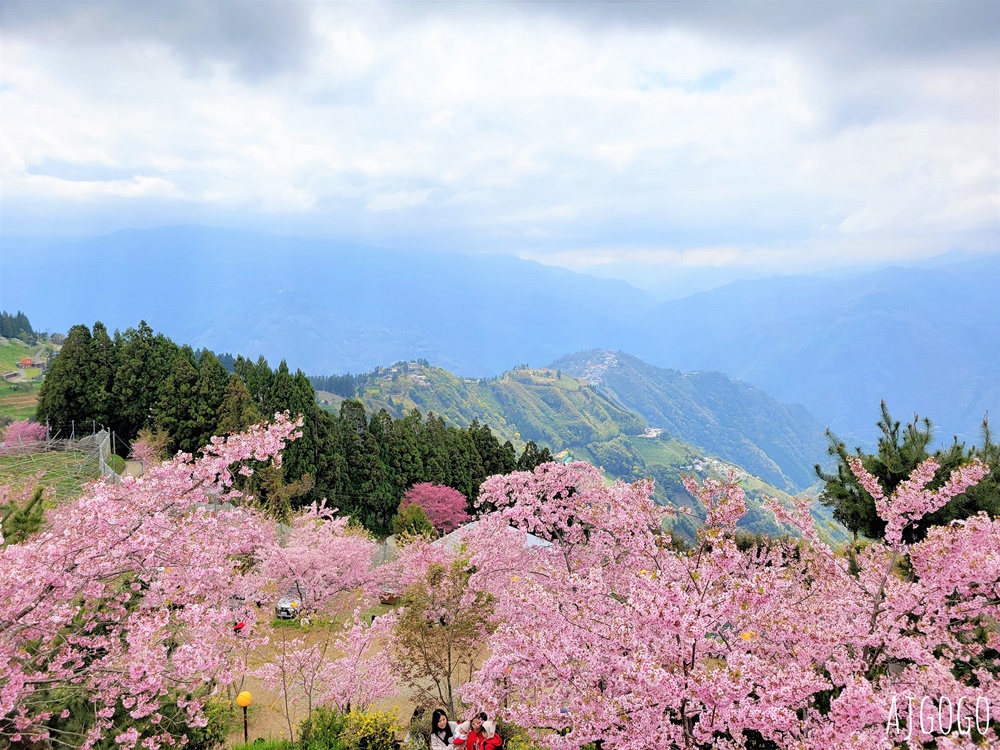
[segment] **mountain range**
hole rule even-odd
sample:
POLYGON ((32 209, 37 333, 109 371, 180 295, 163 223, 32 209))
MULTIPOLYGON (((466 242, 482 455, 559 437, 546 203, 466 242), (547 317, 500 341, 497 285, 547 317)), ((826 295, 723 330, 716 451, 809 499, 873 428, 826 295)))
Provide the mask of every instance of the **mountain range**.
POLYGON ((503 255, 449 254, 423 250, 399 251, 248 232, 187 226, 123 232, 76 242, 21 241, 5 237, 0 258, 0 308, 25 310, 37 329, 65 332, 72 324, 102 321, 111 329, 133 326, 142 318, 176 340, 211 349, 281 360, 316 375, 363 371, 399 360, 424 358, 464 377, 492 377, 518 362, 539 366, 573 352, 596 348, 629 352, 658 367, 680 371, 720 371, 787 403, 799 404, 853 445, 871 445, 882 398, 897 417, 931 416, 946 440, 953 433, 974 441, 984 414, 1000 403, 1000 327, 995 326, 995 291, 1000 281, 1000 255, 926 269, 892 267, 848 278, 782 277, 732 283, 714 290, 664 302, 621 281, 601 279, 503 255))
MULTIPOLYGON (((624 353, 596 350, 566 357, 546 368, 519 367, 490 379, 466 379, 441 368, 418 362, 403 362, 362 375, 355 395, 371 413, 383 409, 397 419, 414 408, 443 417, 450 424, 466 427, 475 420, 487 423, 498 436, 519 446, 529 440, 551 449, 558 460, 582 459, 602 468, 609 477, 632 481, 648 477, 655 478, 655 498, 660 502, 697 508, 681 482, 681 475, 720 477, 727 471, 736 471, 749 498, 749 510, 740 527, 772 535, 780 532, 772 516, 760 508, 765 495, 789 502, 789 496, 815 483, 812 465, 822 457, 824 445, 820 426, 799 408, 781 404, 752 388, 719 374, 693 375, 658 369, 624 353), (635 406, 646 403, 639 394, 653 394, 657 409, 648 423, 635 406), (571 376, 570 371, 582 371, 581 377, 571 376)), ((817 505, 812 511, 822 533, 834 541, 846 538, 844 529, 831 521, 829 509, 817 505)), ((335 411, 344 398, 320 390, 321 406, 335 411)), ((682 518, 680 529, 690 535, 691 530, 682 518)))

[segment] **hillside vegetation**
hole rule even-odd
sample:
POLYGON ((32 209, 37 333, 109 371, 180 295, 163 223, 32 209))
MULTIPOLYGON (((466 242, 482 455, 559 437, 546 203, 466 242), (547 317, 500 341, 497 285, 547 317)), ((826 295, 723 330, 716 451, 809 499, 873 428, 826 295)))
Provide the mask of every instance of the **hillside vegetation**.
MULTIPOLYGON (((376 376, 364 379, 356 395, 372 413, 384 409, 392 416, 400 418, 414 408, 438 415, 453 425, 470 425, 474 419, 489 424, 501 440, 509 440, 517 447, 531 440, 556 450, 609 440, 621 435, 638 435, 646 427, 640 417, 608 399, 587 383, 552 369, 534 370, 523 368, 514 369, 496 378, 481 380, 462 379, 442 368, 410 362, 379 370, 376 376)), ((331 394, 320 394, 333 405, 340 401, 331 394)))
MULTIPOLYGON (((771 515, 759 509, 765 494, 790 503, 788 492, 795 487, 761 448, 749 449, 750 438, 744 439, 745 455, 758 458, 758 465, 770 468, 780 481, 780 486, 734 459, 732 454, 724 456, 669 433, 648 429, 642 417, 628 410, 617 396, 555 367, 534 370, 522 366, 489 380, 462 379, 444 369, 418 362, 401 363, 351 378, 357 383, 355 395, 370 413, 384 411, 398 419, 414 408, 432 413, 455 427, 466 427, 476 421, 488 423, 499 436, 517 445, 530 440, 552 450, 558 460, 584 460, 602 468, 608 477, 632 481, 652 476, 656 483, 654 498, 660 503, 689 507, 697 513, 701 510, 682 484, 682 475, 720 478, 729 470, 739 475, 750 500, 750 507, 740 526, 746 530, 771 535, 782 533, 771 515)), ((704 393, 687 393, 683 401, 661 406, 664 413, 690 411, 680 425, 705 421, 702 432, 709 433, 726 421, 723 405, 711 403, 713 389, 706 388, 704 393)), ((831 521, 831 511, 818 505, 813 511, 822 533, 835 542, 847 539, 844 529, 831 521)), ((343 399, 327 391, 318 394, 324 408, 334 412, 343 399)), ((691 517, 677 519, 677 529, 689 537, 694 532, 691 517)), ((740 424, 727 425, 727 435, 738 444, 740 424)), ((766 412, 759 416, 763 423, 779 418, 766 412)), ((730 389, 740 393, 743 386, 730 383, 730 389)), ((675 398, 667 391, 662 394, 663 399, 675 398)), ((763 394, 755 393, 760 403, 765 403, 763 394)), ((750 410, 752 400, 742 408, 750 410)))
POLYGON ((823 427, 802 407, 780 403, 761 391, 718 372, 683 372, 655 367, 629 354, 604 350, 593 350, 560 358, 551 365, 594 384, 601 393, 641 415, 651 427, 662 428, 670 435, 743 467, 783 490, 793 492, 816 483, 813 466, 823 458, 826 445, 823 427))

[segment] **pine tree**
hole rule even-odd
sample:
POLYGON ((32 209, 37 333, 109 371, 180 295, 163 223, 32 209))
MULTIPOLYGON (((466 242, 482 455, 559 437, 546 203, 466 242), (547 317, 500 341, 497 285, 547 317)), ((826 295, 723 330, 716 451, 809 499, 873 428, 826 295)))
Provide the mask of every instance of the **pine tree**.
MULTIPOLYGON (((916 418, 903 429, 900 422, 893 420, 883 400, 877 426, 881 434, 875 454, 866 454, 856 447, 855 452, 865 469, 877 478, 888 496, 921 464, 933 455, 939 466, 931 487, 936 488, 943 485, 953 470, 977 457, 987 459, 996 449, 991 440, 988 424, 984 423, 984 449, 967 449, 956 438, 950 446, 930 452, 933 435, 931 420, 916 418)), ((848 453, 845 443, 828 430, 828 452, 837 462, 834 474, 826 472, 817 464, 815 468, 818 477, 826 483, 819 500, 834 510, 834 518, 843 524, 857 536, 863 534, 872 539, 882 539, 887 526, 877 513, 874 500, 861 484, 848 465, 848 453)), ((1000 510, 1000 493, 996 490, 1000 473, 995 469, 970 492, 959 494, 936 512, 926 515, 904 533, 905 540, 910 543, 923 539, 930 527, 942 525, 985 511, 995 516, 1000 510)))

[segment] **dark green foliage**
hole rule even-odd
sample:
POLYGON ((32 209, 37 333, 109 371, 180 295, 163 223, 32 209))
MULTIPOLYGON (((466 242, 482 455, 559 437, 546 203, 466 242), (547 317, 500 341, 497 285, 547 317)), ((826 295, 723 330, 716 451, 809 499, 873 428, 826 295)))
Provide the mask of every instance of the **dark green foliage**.
POLYGON ((517 470, 522 471, 531 471, 539 465, 553 460, 551 452, 548 448, 539 449, 537 445, 532 441, 528 441, 522 453, 517 462, 517 470))
POLYGON ((268 415, 267 407, 268 395, 271 389, 272 372, 263 356, 259 357, 256 363, 242 357, 238 356, 234 364, 234 372, 240 376, 257 407, 263 414, 268 415))
POLYGON ((111 424, 114 416, 114 383, 116 375, 117 363, 115 344, 109 335, 105 326, 99 321, 94 323, 89 346, 88 399, 91 419, 102 425, 111 424))
POLYGON ((117 353, 117 363, 113 391, 115 405, 114 417, 109 426, 122 438, 130 440, 144 427, 152 426, 160 396, 158 386, 166 380, 178 351, 177 345, 161 334, 155 334, 145 321, 141 321, 137 329, 130 328, 123 334, 115 334, 115 346, 117 353))
POLYGON ((37 486, 29 498, 22 504, 15 501, 6 506, 0 506, 0 527, 2 527, 4 544, 15 544, 23 541, 40 528, 44 517, 44 510, 42 501, 44 486, 37 486))
POLYGON ((216 434, 226 435, 242 431, 252 425, 262 423, 264 419, 240 377, 234 373, 229 377, 217 415, 217 421, 216 434))
MULTIPOLYGON (((930 487, 937 488, 945 482, 953 470, 977 457, 991 464, 991 471, 977 486, 954 498, 941 509, 924 517, 904 531, 904 541, 913 542, 924 538, 929 528, 965 518, 982 511, 996 517, 1000 512, 1000 448, 993 443, 988 424, 983 422, 983 447, 966 449, 956 438, 950 446, 929 452, 933 437, 932 425, 929 419, 916 419, 903 429, 899 421, 893 420, 883 401, 878 427, 881 433, 876 454, 866 454, 856 447, 855 452, 865 469, 878 479, 886 494, 890 494, 925 460, 933 455, 940 466, 930 487)), ((834 510, 834 517, 856 535, 861 534, 873 539, 882 539, 886 523, 876 513, 874 501, 850 470, 846 445, 828 430, 829 453, 837 462, 835 472, 829 474, 816 465, 816 474, 826 483, 819 500, 834 510)))
POLYGON ((90 377, 92 372, 91 360, 91 333, 86 325, 77 325, 70 329, 60 352, 55 358, 39 392, 35 418, 39 422, 52 424, 54 433, 64 425, 95 418, 91 401, 90 377))
POLYGON ((29 344, 34 344, 37 340, 37 335, 34 331, 26 315, 19 310, 14 316, 4 311, 0 313, 0 337, 9 338, 15 338, 29 344))
POLYGON ((169 436, 167 447, 169 455, 181 450, 192 453, 202 446, 196 443, 200 433, 198 425, 197 383, 198 373, 188 356, 183 352, 175 358, 168 376, 159 390, 160 397, 156 410, 156 426, 166 432, 169 436))
POLYGON ((311 376, 310 380, 312 384, 317 391, 327 391, 346 398, 352 398, 356 396, 357 392, 356 384, 357 378, 349 373, 344 375, 326 376, 311 376))

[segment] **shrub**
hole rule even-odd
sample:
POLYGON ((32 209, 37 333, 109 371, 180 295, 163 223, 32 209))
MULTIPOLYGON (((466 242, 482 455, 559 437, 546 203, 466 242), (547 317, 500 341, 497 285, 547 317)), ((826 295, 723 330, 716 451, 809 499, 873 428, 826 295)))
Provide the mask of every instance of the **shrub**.
POLYGON ((432 538, 434 534, 434 529, 421 505, 411 504, 392 517, 392 531, 398 537, 423 537, 432 538))
POLYGON ((395 750, 396 733, 402 729, 395 716, 387 712, 376 711, 368 712, 353 710, 347 713, 341 713, 331 707, 319 707, 300 726, 300 747, 304 750, 395 750))
POLYGON ((344 746, 340 739, 347 722, 347 715, 341 713, 334 708, 321 706, 314 710, 309 718, 302 722, 300 726, 300 747, 304 750, 342 750, 344 746))
POLYGON ((395 746, 396 734, 401 728, 395 716, 387 712, 377 711, 368 712, 352 711, 346 715, 347 722, 341 737, 344 750, 394 750, 395 746))

